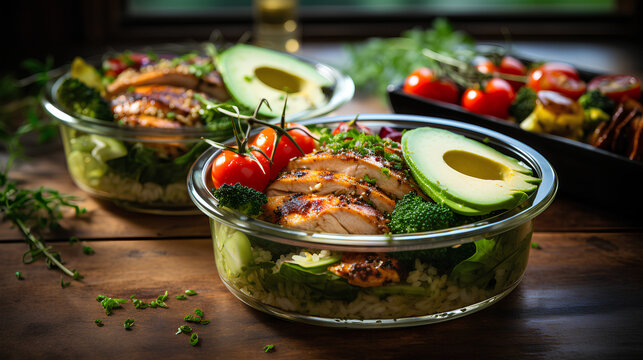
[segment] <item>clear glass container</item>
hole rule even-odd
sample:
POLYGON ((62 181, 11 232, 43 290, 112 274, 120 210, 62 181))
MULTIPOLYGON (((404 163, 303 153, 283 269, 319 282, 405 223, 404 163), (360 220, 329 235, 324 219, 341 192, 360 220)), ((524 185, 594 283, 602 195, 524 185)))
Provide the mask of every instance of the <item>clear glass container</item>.
MULTIPOLYGON (((193 214, 198 212, 188 195, 185 183, 190 166, 206 147, 201 138, 225 141, 231 136, 229 132, 220 132, 199 128, 164 129, 147 127, 124 127, 113 121, 99 120, 76 114, 60 105, 57 99, 57 89, 70 74, 66 74, 47 83, 42 99, 42 104, 47 113, 59 122, 69 173, 77 186, 93 196, 112 201, 118 205, 133 211, 162 214, 193 214), (177 158, 174 154, 184 154, 177 158)), ((327 89, 327 101, 324 106, 286 116, 289 122, 327 114, 351 99, 354 93, 354 84, 350 78, 334 68, 314 61, 302 59, 312 64, 320 74, 332 80, 332 86, 327 89)), ((165 54, 169 49, 178 55, 194 49, 178 46, 156 49, 158 54, 165 54)))
MULTIPOLYGON (((237 212, 219 207, 211 192, 210 167, 219 150, 209 149, 195 163, 188 178, 188 191, 196 206, 210 218, 215 261, 219 275, 226 286, 241 301, 257 309, 282 318, 324 326, 374 328, 418 325, 439 322, 460 317, 489 306, 510 293, 519 283, 526 268, 530 249, 534 218, 552 204, 558 184, 555 172, 547 160, 531 148, 513 139, 490 130, 450 120, 415 116, 371 114, 360 117, 360 123, 376 130, 383 125, 402 130, 428 126, 443 128, 485 143, 503 153, 518 159, 531 168, 542 181, 539 187, 526 201, 515 208, 484 220, 458 227, 422 233, 387 235, 350 235, 313 232, 284 227, 247 217, 237 212), (345 252, 366 254, 387 253, 396 258, 406 258, 412 265, 401 282, 378 287, 362 288, 350 285, 325 270, 345 252), (446 255, 460 258, 455 266, 439 259, 446 255)), ((339 122, 353 120, 350 116, 301 121, 305 125, 314 124, 335 127, 339 122)))

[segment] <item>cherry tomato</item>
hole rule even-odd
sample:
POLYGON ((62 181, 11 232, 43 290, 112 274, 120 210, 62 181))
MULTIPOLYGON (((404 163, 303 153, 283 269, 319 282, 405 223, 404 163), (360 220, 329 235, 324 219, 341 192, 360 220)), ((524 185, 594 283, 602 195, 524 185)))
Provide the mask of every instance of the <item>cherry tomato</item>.
MULTIPOLYGON (((302 155, 298 148, 286 137, 282 136, 280 140, 275 154, 272 160, 272 165, 270 165, 270 179, 275 179, 291 159, 302 155)), ((310 132, 304 126, 297 124, 288 124, 288 132, 305 153, 309 153, 313 151, 315 147, 315 140, 306 134, 310 132)), ((274 143, 276 134, 274 129, 268 128, 262 131, 252 140, 251 145, 255 146, 262 150, 268 157, 272 156, 274 143)))
POLYGON ((355 129, 362 133, 364 133, 368 135, 372 134, 371 130, 366 126, 359 123, 358 123, 357 119, 352 121, 346 122, 342 122, 333 130, 332 135, 336 135, 343 132, 346 132, 352 129, 355 129))
POLYGON ((489 59, 485 57, 481 56, 476 56, 473 61, 474 64, 477 70, 482 73, 487 74, 493 74, 499 71, 498 70, 498 69, 494 63, 489 59))
POLYGON ((504 119, 509 118, 508 109, 515 98, 515 93, 510 83, 504 79, 498 78, 493 78, 486 83, 485 92, 489 100, 488 100, 492 105, 489 114, 504 119))
POLYGON ((578 73, 572 66, 562 63, 550 62, 542 65, 530 71, 528 77, 527 86, 536 91, 545 90, 555 91, 575 100, 579 98, 586 90, 586 85, 584 81, 580 80, 578 73))
POLYGON ((504 119, 508 118, 508 109, 514 98, 515 94, 510 84, 505 80, 498 78, 492 78, 487 84, 484 92, 478 89, 469 88, 464 93, 460 104, 466 109, 472 112, 480 114, 493 116, 504 119))
POLYGON ((105 75, 114 77, 118 76, 121 72, 125 70, 127 67, 124 62, 117 58, 112 58, 105 60, 103 63, 103 68, 105 71, 105 75))
POLYGON ((639 79, 630 75, 608 75, 606 76, 600 76, 591 80, 588 86, 588 90, 597 90, 609 97, 616 102, 621 102, 626 96, 637 101, 641 95, 641 84, 639 79))
POLYGON ((404 92, 427 98, 450 103, 457 103, 458 97, 458 89, 454 82, 448 79, 438 78, 434 72, 434 71, 428 68, 419 68, 409 75, 406 79, 403 88, 404 92))
POLYGON ((212 166, 212 179, 215 187, 217 188, 224 184, 228 184, 233 185, 237 183, 254 189, 258 191, 264 191, 270 180, 269 175, 270 173, 269 162, 262 154, 256 151, 251 152, 259 161, 260 165, 249 157, 230 151, 224 150, 215 160, 212 166))
MULTIPOLYGON (((526 75, 527 70, 524 64, 517 59, 513 57, 509 56, 505 56, 502 60, 498 71, 503 74, 515 75, 522 76, 526 75)), ((516 91, 526 84, 519 81, 508 80, 515 92, 516 91)))

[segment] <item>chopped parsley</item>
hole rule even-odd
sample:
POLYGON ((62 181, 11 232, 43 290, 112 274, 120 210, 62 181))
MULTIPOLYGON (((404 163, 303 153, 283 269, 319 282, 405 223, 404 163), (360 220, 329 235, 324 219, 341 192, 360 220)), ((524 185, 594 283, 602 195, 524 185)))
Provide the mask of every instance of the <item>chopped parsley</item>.
POLYGON ((18 280, 24 280, 23 276, 22 278, 22 273, 18 271, 19 272, 15 272, 15 275, 18 280))
POLYGON ((263 349, 263 350, 265 353, 272 352, 275 350, 275 345, 273 344, 268 344, 270 345, 265 345, 263 349))
POLYGON ((121 307, 121 303, 123 303, 127 302, 127 299, 113 298, 107 297, 103 295, 98 295, 96 299, 99 303, 100 302, 104 309, 105 309, 106 315, 110 315, 115 308, 119 308, 121 307))
POLYGON ((194 312, 197 316, 202 317, 204 316, 204 314, 202 310, 197 308, 197 309, 194 310, 194 312))
POLYGON ((389 139, 383 139, 376 135, 362 133, 355 129, 350 130, 336 134, 326 134, 320 137, 319 141, 323 150, 328 150, 334 153, 345 152, 349 151, 357 153, 364 156, 378 156, 384 159, 388 163, 388 167, 397 170, 403 169, 404 165, 403 159, 398 155, 392 152, 387 151, 387 149, 398 149, 400 145, 396 142, 389 139))
POLYGON ((131 329, 134 325, 134 320, 130 318, 129 318, 125 320, 123 325, 126 330, 131 330, 131 329))
POLYGON ((192 333, 190 337, 190 343, 192 346, 196 346, 199 340, 198 335, 197 333, 192 333))
POLYGON ((96 253, 95 252, 92 247, 88 246, 83 246, 82 250, 84 254, 88 255, 92 255, 96 253))
POLYGON ((539 244, 536 242, 532 242, 531 245, 532 248, 535 249, 539 249, 541 248, 539 244))
POLYGON ((186 325, 183 325, 179 327, 176 333, 177 335, 181 333, 190 334, 193 330, 190 326, 186 325))
POLYGON ((390 177, 390 169, 386 167, 382 167, 380 170, 382 174, 383 174, 388 177, 390 177))
POLYGON ((176 295, 176 299, 181 300, 186 300, 187 298, 185 294, 181 294, 177 296, 176 295))
POLYGON ((66 282, 65 283, 64 278, 65 277, 61 276, 60 284, 63 289, 71 285, 71 282, 66 282))
POLYGON ((103 321, 99 319, 95 319, 97 320, 94 320, 94 323, 99 327, 101 327, 105 325, 101 322, 103 321))
POLYGON ((74 236, 71 236, 69 239, 69 241, 70 245, 74 245, 74 244, 79 242, 80 241, 78 237, 74 236))
POLYGON ((193 290, 188 290, 190 289, 186 290, 185 289, 185 294, 189 296, 192 296, 197 295, 197 292, 193 290))
POLYGON ((370 178, 366 173, 364 176, 364 181, 372 185, 375 185, 377 183, 377 179, 373 178, 370 178))

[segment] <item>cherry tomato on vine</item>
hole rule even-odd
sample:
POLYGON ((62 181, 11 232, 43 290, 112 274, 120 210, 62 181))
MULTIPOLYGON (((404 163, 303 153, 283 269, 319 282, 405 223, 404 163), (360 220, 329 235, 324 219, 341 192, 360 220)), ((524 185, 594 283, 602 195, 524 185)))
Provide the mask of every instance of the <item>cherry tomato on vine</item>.
POLYGON ((498 72, 498 67, 489 59, 483 56, 476 56, 473 60, 474 65, 478 71, 484 74, 493 74, 498 72))
POLYGON ((228 184, 232 185, 239 183, 244 186, 252 188, 258 191, 264 191, 270 180, 270 169, 269 162, 259 151, 252 151, 252 153, 258 160, 260 165, 250 157, 246 155, 241 155, 231 151, 224 150, 216 158, 212 166, 212 179, 215 187, 217 188, 224 184, 228 184))
POLYGON ((464 93, 460 104, 467 110, 478 114, 494 116, 505 120, 508 116, 508 109, 515 97, 515 94, 510 84, 505 80, 498 78, 492 78, 487 84, 484 91, 479 89, 469 88, 464 93))
MULTIPOLYGON (((499 73, 513 75, 523 76, 527 74, 526 66, 519 60, 513 57, 509 56, 504 56, 502 60, 498 69, 499 73)), ((516 91, 526 84, 524 82, 511 80, 507 80, 511 85, 515 92, 516 91)))
POLYGON ((451 80, 437 77, 434 71, 428 68, 423 67, 416 70, 407 77, 404 84, 403 89, 406 93, 417 95, 422 97, 450 103, 457 103, 458 97, 458 90, 456 84, 451 80))
MULTIPOLYGON (((276 153, 272 156, 274 143, 276 135, 275 130, 268 128, 262 131, 252 140, 251 144, 262 150, 268 157, 272 157, 272 163, 270 167, 270 179, 274 179, 288 163, 292 159, 302 155, 301 151, 286 137, 282 136, 277 147, 276 153)), ((315 140, 307 134, 309 134, 308 129, 301 125, 297 124, 287 124, 288 132, 305 153, 309 153, 313 151, 315 147, 315 140)))
POLYGON ((608 75, 606 76, 600 76, 591 80, 588 86, 588 90, 597 90, 609 97, 616 102, 621 102, 626 96, 637 101, 641 95, 641 84, 639 79, 630 75, 608 75))
POLYGON ((586 86, 585 82, 581 80, 576 69, 569 65, 564 63, 548 62, 530 71, 528 75, 527 86, 531 88, 535 91, 548 90, 557 92, 575 100, 579 98, 586 90, 586 86))

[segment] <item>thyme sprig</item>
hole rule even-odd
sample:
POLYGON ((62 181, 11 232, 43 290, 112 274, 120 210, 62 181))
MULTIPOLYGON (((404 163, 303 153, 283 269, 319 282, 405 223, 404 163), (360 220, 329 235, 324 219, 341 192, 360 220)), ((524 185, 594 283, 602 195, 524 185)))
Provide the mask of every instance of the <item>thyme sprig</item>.
POLYGON ((22 260, 24 264, 32 263, 40 258, 44 258, 48 268, 53 269, 58 269, 75 280, 79 280, 83 278, 75 269, 71 270, 64 266, 59 252, 55 251, 35 234, 45 230, 53 230, 60 226, 59 221, 63 215, 63 209, 68 208, 73 209, 77 216, 87 211, 76 204, 77 198, 74 196, 62 194, 56 190, 42 187, 32 190, 19 188, 16 182, 8 181, 7 176, 3 172, 0 176, 0 211, 3 221, 11 221, 23 234, 29 249, 23 255, 22 260))

